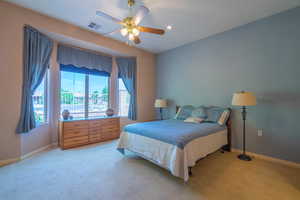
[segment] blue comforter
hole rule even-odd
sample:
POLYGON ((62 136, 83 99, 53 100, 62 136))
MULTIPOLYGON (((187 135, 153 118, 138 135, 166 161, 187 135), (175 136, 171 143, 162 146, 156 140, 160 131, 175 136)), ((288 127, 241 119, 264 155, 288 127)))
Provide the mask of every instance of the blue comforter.
POLYGON ((201 124, 184 122, 180 120, 163 120, 161 121, 156 121, 140 123, 133 124, 127 125, 124 129, 124 131, 129 133, 136 134, 148 137, 162 141, 166 143, 172 144, 182 149, 191 141, 197 138, 205 136, 226 129, 226 126, 221 126, 216 123, 199 123, 201 124))

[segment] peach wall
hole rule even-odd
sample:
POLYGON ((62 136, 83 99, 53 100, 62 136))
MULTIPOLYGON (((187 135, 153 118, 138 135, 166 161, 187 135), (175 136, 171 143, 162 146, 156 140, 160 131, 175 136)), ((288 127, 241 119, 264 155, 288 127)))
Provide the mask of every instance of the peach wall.
MULTIPOLYGON (((57 141, 56 133, 57 129, 57 118, 59 115, 59 106, 58 91, 59 85, 58 66, 55 60, 56 54, 56 50, 54 50, 51 61, 50 77, 51 81, 49 88, 51 94, 49 98, 51 109, 49 112, 49 123, 43 127, 39 127, 32 132, 26 135, 19 135, 15 134, 15 130, 18 120, 20 112, 22 77, 22 50, 23 28, 24 24, 28 24, 38 29, 59 34, 105 47, 121 53, 137 57, 137 85, 138 121, 145 121, 155 119, 155 114, 153 108, 153 103, 155 96, 155 55, 146 51, 133 47, 131 47, 125 44, 64 22, 6 2, 0 2, 0 73, 0 90, 1 94, 0 103, 0 160, 15 158, 46 144, 57 141)), ((122 123, 127 123, 125 119, 122 123)))

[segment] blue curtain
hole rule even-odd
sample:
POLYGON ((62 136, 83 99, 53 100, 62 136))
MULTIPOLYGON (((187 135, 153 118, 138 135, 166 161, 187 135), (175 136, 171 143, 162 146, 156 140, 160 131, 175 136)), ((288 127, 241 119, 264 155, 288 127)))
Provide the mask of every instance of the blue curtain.
POLYGON ((53 41, 32 27, 26 25, 24 28, 24 33, 23 56, 23 78, 22 95, 21 112, 19 122, 16 131, 18 133, 26 133, 35 128, 36 126, 34 114, 33 103, 32 96, 44 77, 46 71, 49 66, 49 62, 53 46, 53 41))
POLYGON ((128 118, 132 120, 136 120, 137 118, 137 114, 136 95, 136 58, 131 58, 117 57, 116 60, 118 68, 118 74, 119 78, 121 78, 127 90, 130 95, 130 103, 129 107, 128 118))
POLYGON ((98 54, 96 54, 92 52, 80 49, 59 44, 58 46, 57 61, 59 64, 66 65, 72 65, 78 68, 84 68, 92 70, 96 70, 110 74, 111 74, 112 68, 112 57, 110 56, 106 56, 98 54))

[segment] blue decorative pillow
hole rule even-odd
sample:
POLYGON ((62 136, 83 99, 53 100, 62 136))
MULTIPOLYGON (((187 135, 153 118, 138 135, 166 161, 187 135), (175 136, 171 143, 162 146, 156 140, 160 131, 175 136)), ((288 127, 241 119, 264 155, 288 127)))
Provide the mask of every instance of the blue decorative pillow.
POLYGON ((205 119, 207 118, 206 108, 204 106, 200 106, 196 108, 192 111, 192 112, 191 116, 194 117, 205 119))
POLYGON ((195 109, 194 106, 190 105, 186 105, 181 107, 180 108, 177 113, 175 117, 175 119, 180 120, 184 120, 191 116, 193 110, 195 109))
POLYGON ((217 123, 225 110, 226 110, 225 108, 217 107, 208 107, 206 108, 207 118, 204 120, 208 122, 212 122, 217 123))

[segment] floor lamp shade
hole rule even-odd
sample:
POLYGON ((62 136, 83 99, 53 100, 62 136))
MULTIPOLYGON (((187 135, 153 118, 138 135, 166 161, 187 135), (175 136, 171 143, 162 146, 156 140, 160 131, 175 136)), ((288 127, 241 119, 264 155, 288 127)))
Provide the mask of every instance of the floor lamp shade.
POLYGON ((232 101, 232 105, 239 106, 252 106, 256 105, 256 99, 255 95, 251 92, 246 92, 242 91, 240 92, 234 93, 232 101))
POLYGON ((246 106, 252 106, 256 105, 256 99, 255 95, 251 92, 240 91, 242 92, 233 93, 232 105, 237 106, 241 106, 242 108, 243 129, 243 153, 239 155, 238 156, 238 157, 240 160, 251 161, 251 157, 247 155, 246 154, 246 139, 245 128, 246 114, 247 114, 246 110, 246 106))

